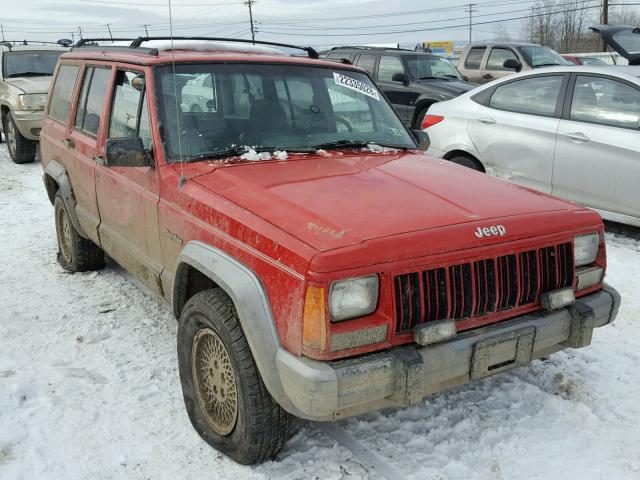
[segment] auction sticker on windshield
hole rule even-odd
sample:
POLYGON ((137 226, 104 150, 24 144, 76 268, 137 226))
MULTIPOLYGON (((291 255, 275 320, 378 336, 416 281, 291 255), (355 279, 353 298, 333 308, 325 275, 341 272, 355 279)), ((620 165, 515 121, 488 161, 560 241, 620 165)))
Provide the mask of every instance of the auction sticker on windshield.
POLYGON ((379 95, 375 88, 361 81, 351 77, 334 72, 333 74, 336 84, 361 93, 380 101, 379 95))

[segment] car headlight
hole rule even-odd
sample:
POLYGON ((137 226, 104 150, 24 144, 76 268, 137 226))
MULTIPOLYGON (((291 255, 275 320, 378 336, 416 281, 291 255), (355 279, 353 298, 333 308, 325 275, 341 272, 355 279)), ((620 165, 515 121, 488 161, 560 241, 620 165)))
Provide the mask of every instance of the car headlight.
POLYGON ((335 322, 371 314, 375 310, 377 305, 379 286, 379 280, 377 275, 369 275, 371 276, 360 277, 337 281, 333 282, 330 287, 329 294, 329 306, 331 321, 335 322))
POLYGON ((574 237, 574 258, 575 266, 577 267, 593 263, 596 259, 598 253, 600 238, 598 233, 592 233, 590 234, 582 235, 574 237))
POLYGON ((47 99, 47 94, 24 94, 18 96, 18 104, 21 110, 43 110, 45 107, 47 99))

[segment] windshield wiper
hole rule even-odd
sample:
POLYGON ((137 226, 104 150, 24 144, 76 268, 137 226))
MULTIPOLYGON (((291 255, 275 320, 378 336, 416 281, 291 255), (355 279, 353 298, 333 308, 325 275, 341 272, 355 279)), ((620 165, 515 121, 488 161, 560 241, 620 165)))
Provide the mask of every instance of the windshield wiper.
POLYGON ((52 73, 40 72, 21 72, 19 73, 15 73, 7 75, 6 78, 20 77, 25 76, 52 76, 52 73))
POLYGON ((375 146, 398 149, 404 150, 408 150, 409 147, 402 145, 391 144, 374 142, 355 141, 347 140, 338 140, 338 141, 321 144, 313 146, 316 149, 328 149, 351 148, 366 148, 370 146, 375 146))
POLYGON ((554 66, 564 66, 558 63, 544 63, 542 64, 538 64, 533 67, 536 68, 541 67, 554 66))
POLYGON ((441 74, 443 75, 435 76, 429 76, 419 77, 418 81, 419 80, 434 79, 444 80, 455 79, 457 80, 461 78, 452 74, 441 74))

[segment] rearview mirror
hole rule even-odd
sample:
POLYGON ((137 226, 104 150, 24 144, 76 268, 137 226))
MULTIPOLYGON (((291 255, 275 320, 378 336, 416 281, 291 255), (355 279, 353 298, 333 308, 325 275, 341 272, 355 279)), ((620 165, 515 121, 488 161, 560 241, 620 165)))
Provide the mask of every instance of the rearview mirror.
POLYGON ((145 149, 141 137, 133 137, 131 138, 114 138, 106 140, 105 159, 106 157, 105 165, 110 166, 133 167, 143 167, 150 166, 151 162, 149 152, 145 149))
POLYGON ((503 63, 503 67, 512 70, 514 70, 519 73, 522 68, 522 64, 517 60, 513 58, 512 58, 505 60, 503 63))
POLYGON ((400 72, 396 72, 398 73, 394 73, 392 77, 392 81, 397 82, 403 83, 404 84, 407 80, 407 78, 405 74, 400 72))
POLYGON ((429 136, 427 132, 420 130, 416 129, 411 131, 412 132, 416 140, 419 144, 418 150, 427 151, 430 145, 430 140, 429 136))

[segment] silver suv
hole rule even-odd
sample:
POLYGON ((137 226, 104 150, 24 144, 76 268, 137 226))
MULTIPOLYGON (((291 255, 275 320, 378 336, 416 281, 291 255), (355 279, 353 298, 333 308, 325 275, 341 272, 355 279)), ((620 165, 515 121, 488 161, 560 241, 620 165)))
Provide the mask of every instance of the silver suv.
POLYGON ((59 56, 69 49, 60 46, 48 45, 31 45, 27 44, 15 45, 10 42, 1 42, 0 50, 0 127, 4 133, 11 159, 16 163, 32 162, 35 158, 38 141, 51 78, 59 56))

